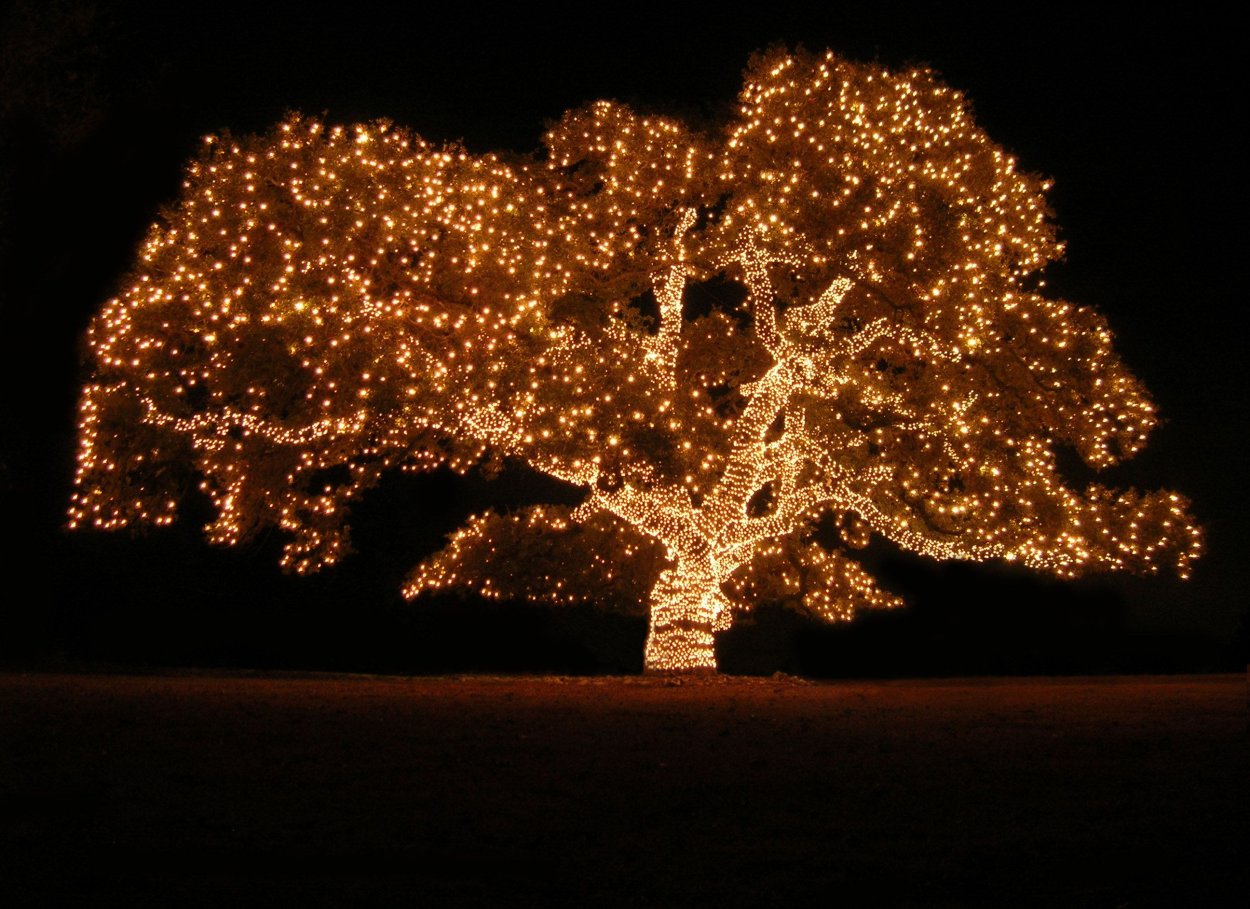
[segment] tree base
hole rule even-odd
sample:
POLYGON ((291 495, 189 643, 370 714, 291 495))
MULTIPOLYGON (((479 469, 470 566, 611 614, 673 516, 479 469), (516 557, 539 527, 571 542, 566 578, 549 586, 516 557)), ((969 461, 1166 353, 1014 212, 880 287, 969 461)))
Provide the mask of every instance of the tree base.
POLYGON ((644 667, 643 672, 644 677, 663 678, 714 678, 720 675, 719 669, 715 665, 680 668, 668 668, 644 667))
POLYGON ((644 659, 644 673, 649 674, 687 675, 692 674, 715 674, 717 670, 713 633, 710 623, 676 621, 653 624, 646 645, 644 659))

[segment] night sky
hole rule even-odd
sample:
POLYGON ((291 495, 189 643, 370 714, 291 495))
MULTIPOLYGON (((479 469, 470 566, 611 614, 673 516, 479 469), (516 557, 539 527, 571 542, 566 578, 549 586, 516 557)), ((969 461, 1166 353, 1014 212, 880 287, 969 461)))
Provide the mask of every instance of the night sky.
POLYGON ((0 495, 9 533, 0 621, 0 656, 15 664, 244 667, 424 672, 487 670, 606 672, 639 670, 645 623, 582 609, 568 612, 457 601, 404 603, 397 592, 403 576, 472 510, 566 494, 515 470, 492 484, 442 474, 394 479, 366 497, 353 524, 357 555, 310 580, 282 576, 273 534, 231 552, 210 548, 198 534, 204 506, 191 500, 175 528, 138 537, 63 530, 72 473, 82 334, 92 313, 116 291, 147 225, 178 195, 181 170, 205 133, 265 131, 291 109, 346 123, 384 116, 434 140, 462 140, 471 151, 535 149, 546 122, 599 97, 709 124, 730 110, 749 53, 779 42, 897 66, 926 62, 972 98, 976 121, 1028 169, 1055 178, 1051 199, 1069 254, 1046 274, 1051 292, 1107 315, 1121 355, 1151 391, 1164 419, 1143 453, 1105 478, 1111 485, 1177 489, 1191 498, 1209 547, 1190 582, 1101 576, 1066 585, 991 566, 936 566, 878 542, 863 556, 886 585, 910 601, 907 610, 832 628, 768 611, 719 639, 722 669, 741 672, 870 675, 1230 670, 1246 662, 1245 370, 1241 319, 1245 229, 1232 133, 1244 101, 1235 100, 1233 26, 1197 12, 1098 23, 1078 18, 984 18, 972 12, 833 9, 809 15, 772 2, 746 17, 638 6, 522 7, 500 18, 466 3, 438 12, 419 2, 400 15, 366 3, 343 4, 333 19, 292 4, 208 3, 196 14, 140 4, 6 3, 0 25, 0 294, 5 355, 0 361, 0 495))

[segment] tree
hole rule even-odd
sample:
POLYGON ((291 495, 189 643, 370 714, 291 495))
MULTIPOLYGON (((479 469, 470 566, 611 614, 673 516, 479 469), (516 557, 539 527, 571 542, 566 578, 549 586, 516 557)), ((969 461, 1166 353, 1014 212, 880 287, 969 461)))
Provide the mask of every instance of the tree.
POLYGON ((182 491, 194 476, 217 510, 207 538, 232 545, 269 526, 285 531, 284 567, 308 573, 345 555, 349 506, 390 470, 487 470, 515 461, 579 488, 581 504, 475 515, 406 581, 407 598, 436 590, 647 610, 646 666, 652 670, 714 669, 713 634, 759 602, 780 602, 833 621, 862 608, 897 605, 850 554, 876 534, 931 558, 1012 561, 1067 578, 1090 570, 1187 571, 1201 537, 1178 494, 1069 488, 1055 462, 1068 449, 1099 469, 1138 451, 1156 417, 1143 387, 1115 356, 1105 321, 1092 310, 1042 296, 1037 272, 1061 253, 1044 199, 1047 183, 1026 173, 971 122, 964 99, 923 68, 899 74, 835 57, 774 52, 750 62, 737 114, 716 134, 603 101, 569 113, 548 132, 539 155, 470 154, 458 146, 437 147, 386 122, 342 128, 292 114, 270 136, 207 138, 177 201, 150 230, 133 274, 88 329, 92 374, 82 393, 80 458, 69 523, 107 528, 172 522, 182 491))

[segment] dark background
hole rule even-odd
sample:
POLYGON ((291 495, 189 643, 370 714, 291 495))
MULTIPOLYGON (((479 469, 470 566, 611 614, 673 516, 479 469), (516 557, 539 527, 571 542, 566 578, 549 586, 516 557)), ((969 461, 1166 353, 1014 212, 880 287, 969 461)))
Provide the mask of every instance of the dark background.
POLYGON ((280 575, 274 536, 226 552, 199 538, 201 504, 191 502, 176 527, 137 538, 63 530, 72 473, 82 333, 93 312, 116 290, 147 224, 178 195, 181 170, 206 132, 261 132, 293 108, 344 123, 384 116, 437 140, 463 140, 471 151, 536 149, 544 122, 597 97, 706 122, 728 112, 749 53, 779 41, 894 65, 927 62, 972 98, 977 121, 1030 169, 1055 178, 1051 199, 1069 254, 1047 274, 1052 292, 1107 314, 1121 354, 1152 390, 1164 421, 1143 453, 1108 476, 1113 485, 1176 488, 1192 498, 1210 550, 1190 581, 1101 577, 1063 585, 992 565, 934 565, 878 542, 864 556, 887 587, 907 597, 908 609, 829 628, 768 610, 718 640, 727 671, 824 675, 927 675, 1230 670, 1245 664, 1247 569, 1242 437, 1245 381, 1240 318, 1244 237, 1242 159, 1232 138, 1242 127, 1234 26, 1189 4, 1179 13, 1098 21, 1079 16, 989 17, 970 11, 826 5, 823 13, 796 13, 775 2, 732 18, 717 9, 610 5, 521 7, 501 16, 464 3, 438 9, 414 2, 402 13, 366 3, 343 4, 327 15, 307 5, 218 2, 192 7, 26 1, 0 6, 0 502, 8 533, 0 611, 0 658, 14 666, 208 666, 422 672, 478 670, 608 672, 639 670, 645 623, 584 609, 558 611, 457 601, 404 603, 397 593, 402 576, 471 511, 559 492, 514 471, 492 484, 445 475, 394 478, 367 498, 352 521, 358 554, 323 575, 301 580, 280 575))

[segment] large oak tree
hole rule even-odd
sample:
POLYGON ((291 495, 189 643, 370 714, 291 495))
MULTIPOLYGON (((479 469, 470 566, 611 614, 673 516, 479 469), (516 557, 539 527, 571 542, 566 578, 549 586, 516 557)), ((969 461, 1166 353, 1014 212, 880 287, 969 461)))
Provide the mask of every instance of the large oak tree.
POLYGON ((1186 571, 1201 545, 1180 495, 1070 487, 1055 462, 1068 449, 1097 470, 1137 452, 1156 418, 1144 389, 1113 353, 1110 332, 1097 312, 1040 294, 1037 273, 1060 254, 1041 179, 1025 173, 970 120, 965 100, 926 69, 897 73, 836 58, 772 53, 751 61, 735 117, 711 133, 605 101, 569 113, 548 132, 539 155, 473 155, 456 146, 436 146, 386 122, 343 128, 292 115, 268 136, 212 138, 188 170, 181 197, 150 230, 134 271, 90 326, 90 377, 82 394, 80 459, 70 523, 107 528, 172 521, 189 478, 195 477, 217 510, 207 537, 231 545, 269 526, 286 533, 284 566, 303 573, 334 563, 346 553, 349 506, 390 470, 488 469, 513 460, 581 489, 581 504, 475 515, 407 579, 405 595, 452 589, 493 597, 646 609, 651 619, 645 661, 650 670, 715 668, 713 634, 759 602, 781 602, 833 621, 862 607, 895 605, 851 555, 875 533, 932 558, 1015 561, 1063 577, 1093 570, 1186 571))

